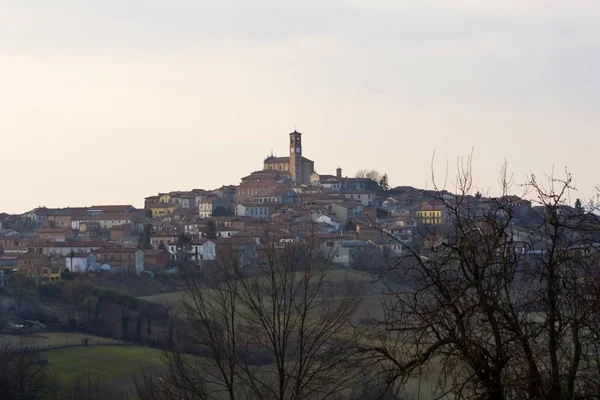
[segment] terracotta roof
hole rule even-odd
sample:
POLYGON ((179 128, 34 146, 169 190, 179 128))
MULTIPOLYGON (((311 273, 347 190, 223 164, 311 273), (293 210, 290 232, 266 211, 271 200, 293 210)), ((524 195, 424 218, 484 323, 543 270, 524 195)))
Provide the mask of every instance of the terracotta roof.
POLYGON ((247 208, 272 208, 283 205, 280 203, 275 202, 271 202, 269 203, 240 203, 237 205, 241 205, 247 208))
POLYGON ((139 216, 134 213, 108 213, 92 216, 80 216, 72 218, 73 221, 90 221, 113 220, 133 220, 139 216))
POLYGON ((137 252, 138 248, 126 247, 104 247, 93 251, 93 253, 133 253, 137 252))
POLYGON ((165 250, 159 249, 146 249, 148 250, 144 250, 144 256, 155 256, 160 254, 164 252, 165 252, 169 253, 165 250))
POLYGON ((66 227, 64 228, 43 228, 39 230, 39 232, 40 234, 45 233, 65 233, 69 231, 70 231, 71 228, 70 227, 66 227))
POLYGON ((265 159, 264 162, 268 164, 273 163, 289 163, 290 159, 290 157, 280 157, 270 156, 265 159))
POLYGON ((95 205, 87 208, 90 210, 100 210, 107 213, 110 212, 114 213, 119 212, 125 212, 130 209, 135 210, 135 209, 136 208, 131 205, 95 205))
POLYGON ((89 248, 98 247, 103 247, 107 245, 107 242, 97 241, 70 241, 66 242, 51 242, 40 245, 36 245, 35 247, 91 247, 89 248))
POLYGON ((215 197, 210 197, 200 202, 201 204, 204 203, 212 203, 219 199, 217 196, 213 196, 215 197))

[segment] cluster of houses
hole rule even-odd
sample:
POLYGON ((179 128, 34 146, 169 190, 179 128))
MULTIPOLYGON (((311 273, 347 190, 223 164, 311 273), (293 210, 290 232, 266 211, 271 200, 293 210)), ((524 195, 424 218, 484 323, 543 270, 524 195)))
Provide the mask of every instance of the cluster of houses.
MULTIPOLYGON (((144 207, 140 209, 130 205, 102 205, 87 207, 50 208, 40 207, 20 215, 0 214, 0 272, 0 285, 5 275, 16 271, 48 280, 57 280, 65 269, 75 273, 94 271, 140 274, 144 271, 173 271, 183 254, 200 268, 205 265, 234 254, 239 263, 250 266, 265 260, 265 232, 273 240, 283 243, 309 242, 321 249, 324 255, 334 263, 348 267, 364 261, 364 254, 382 253, 399 256, 405 247, 425 244, 430 247, 442 242, 447 213, 443 200, 452 201, 451 193, 435 193, 410 187, 382 188, 380 183, 368 178, 345 177, 339 167, 333 175, 318 174, 314 169, 314 163, 302 156, 299 132, 290 133, 291 157, 268 156, 264 161, 264 168, 243 177, 238 185, 223 186, 214 190, 197 189, 156 194, 145 198, 144 207), (181 235, 191 238, 182 248, 181 235)), ((517 212, 526 215, 531 206, 529 201, 515 197, 509 200, 517 212)), ((466 200, 477 205, 485 204, 486 199, 470 195, 466 200)))

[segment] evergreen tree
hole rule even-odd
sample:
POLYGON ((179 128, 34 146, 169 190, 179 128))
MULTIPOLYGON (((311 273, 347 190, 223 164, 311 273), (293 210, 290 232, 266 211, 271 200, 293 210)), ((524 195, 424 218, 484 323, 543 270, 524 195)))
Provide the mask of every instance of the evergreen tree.
POLYGON ((213 221, 209 221, 207 224, 205 235, 207 239, 216 239, 217 237, 217 230, 216 223, 213 221))
POLYGON ((379 189, 382 191, 387 192, 389 189, 388 177, 386 173, 384 173, 384 174, 381 178, 378 183, 379 185, 379 189))
POLYGON ((151 224, 146 224, 144 227, 143 231, 140 235, 138 241, 138 248, 143 249, 152 249, 151 240, 151 236, 154 232, 153 228, 151 224))
POLYGON ((584 209, 581 201, 578 197, 575 202, 575 208, 578 213, 583 213, 584 211, 584 209))

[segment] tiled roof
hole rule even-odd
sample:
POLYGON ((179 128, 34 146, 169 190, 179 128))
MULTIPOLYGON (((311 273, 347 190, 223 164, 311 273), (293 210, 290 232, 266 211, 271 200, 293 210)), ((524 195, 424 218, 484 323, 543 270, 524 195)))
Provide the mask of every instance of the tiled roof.
POLYGON ((135 209, 136 208, 131 205, 94 205, 96 206, 88 207, 89 210, 101 210, 102 212, 109 213, 125 212, 130 209, 135 210, 135 209))

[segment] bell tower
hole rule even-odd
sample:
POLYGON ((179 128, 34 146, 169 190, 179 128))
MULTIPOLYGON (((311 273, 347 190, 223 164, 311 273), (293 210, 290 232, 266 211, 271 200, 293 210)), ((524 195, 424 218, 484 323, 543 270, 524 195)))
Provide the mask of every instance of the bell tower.
POLYGON ((289 134, 290 138, 290 162, 289 169, 292 180, 298 183, 302 184, 303 182, 302 150, 301 135, 302 133, 295 131, 289 134))

